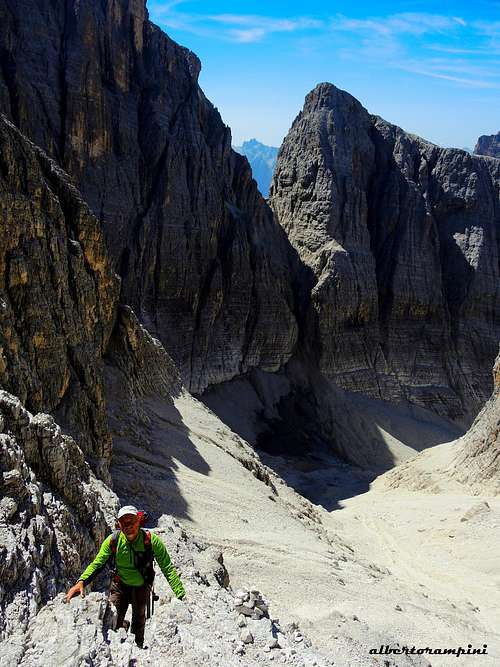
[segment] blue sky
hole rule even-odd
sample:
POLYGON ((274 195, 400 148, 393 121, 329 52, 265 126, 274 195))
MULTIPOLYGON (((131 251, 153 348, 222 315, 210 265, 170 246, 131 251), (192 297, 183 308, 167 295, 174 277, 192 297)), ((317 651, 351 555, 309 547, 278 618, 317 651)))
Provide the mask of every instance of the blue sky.
POLYGON ((278 147, 303 104, 305 95, 319 82, 328 81, 354 95, 371 113, 375 113, 411 132, 443 146, 473 147, 479 135, 500 131, 500 1, 488 0, 431 2, 422 0, 368 2, 364 0, 331 2, 323 0, 262 2, 175 0, 148 0, 150 18, 175 40, 195 52, 203 62, 200 83, 206 95, 218 108, 225 123, 231 127, 234 145, 252 137, 278 147))

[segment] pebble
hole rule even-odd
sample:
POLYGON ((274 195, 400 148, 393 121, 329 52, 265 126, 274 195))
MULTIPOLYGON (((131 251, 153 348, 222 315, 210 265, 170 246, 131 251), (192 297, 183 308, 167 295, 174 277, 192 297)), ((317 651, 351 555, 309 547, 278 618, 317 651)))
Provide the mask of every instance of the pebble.
POLYGON ((246 644, 253 643, 254 639, 252 634, 248 628, 246 628, 241 631, 239 636, 241 641, 246 644))
POLYGON ((238 589, 235 594, 235 598, 240 598, 243 600, 242 601, 250 599, 249 598, 249 593, 247 590, 243 589, 238 589))
POLYGON ((244 605, 241 605, 237 607, 234 609, 245 616, 252 616, 254 612, 253 609, 250 608, 244 605))

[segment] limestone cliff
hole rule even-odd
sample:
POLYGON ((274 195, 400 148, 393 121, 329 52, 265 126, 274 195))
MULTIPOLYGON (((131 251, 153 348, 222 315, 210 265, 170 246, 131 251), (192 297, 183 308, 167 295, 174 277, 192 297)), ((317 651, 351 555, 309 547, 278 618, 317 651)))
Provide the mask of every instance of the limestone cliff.
POLYGON ((343 388, 394 401, 407 400, 452 418, 473 417, 491 392, 490 372, 500 335, 499 250, 500 209, 498 160, 470 155, 461 150, 442 149, 369 114, 355 98, 330 84, 320 84, 310 93, 281 148, 269 197, 277 218, 314 277, 306 326, 310 355, 316 355, 320 369, 343 388))
POLYGON ((31 0, 0 4, 0 106, 19 128, 70 173, 103 227, 113 265, 122 277, 121 302, 130 304, 144 326, 166 346, 188 388, 195 393, 255 369, 273 372, 284 366, 297 350, 339 386, 393 401, 407 401, 468 423, 491 392, 490 371, 500 330, 498 248, 499 197, 497 160, 432 145, 368 113, 353 97, 325 83, 310 94, 282 147, 271 193, 278 226, 251 176, 247 160, 231 150, 230 132, 198 86, 199 60, 149 22, 143 0, 52 4, 43 9, 31 0))
MULTIPOLYGON (((269 434, 256 433, 257 445, 281 435, 283 449, 330 445, 362 466, 381 458, 377 424, 360 415, 332 384, 391 400, 405 399, 456 419, 475 412, 488 389, 490 360, 496 351, 499 329, 498 277, 499 161, 438 148, 368 114, 355 99, 325 84, 311 93, 283 148, 272 194, 281 229, 258 193, 246 160, 231 151, 229 132, 198 86, 199 61, 149 22, 142 0, 42 2, 0 2, 0 107, 15 124, 0 117, 0 385, 0 638, 11 637, 0 650, 0 659, 28 665, 65 661, 60 648, 70 646, 69 661, 135 661, 137 653, 129 640, 109 629, 109 607, 100 595, 64 607, 61 596, 36 615, 42 605, 75 578, 112 525, 118 499, 107 485, 114 436, 113 482, 121 500, 148 503, 166 532, 175 533, 175 549, 197 603, 185 611, 165 604, 150 627, 154 652, 172 663, 206 660, 206 645, 223 664, 238 664, 242 646, 233 647, 235 629, 227 578, 220 553, 201 555, 207 549, 164 515, 174 506, 188 518, 190 507, 176 483, 176 471, 192 470, 191 489, 229 488, 222 504, 214 492, 211 509, 229 505, 231 471, 242 465, 241 489, 258 482, 263 487, 232 508, 235 514, 262 495, 262 516, 278 519, 277 506, 328 546, 328 558, 354 549, 327 535, 316 508, 294 494, 260 459, 253 449, 181 388, 183 378, 194 392, 218 383, 256 381, 255 416, 269 424, 269 434), (206 619, 215 619, 223 630, 213 640, 206 619), (213 449, 223 451, 232 467, 213 456, 213 449), (69 170, 83 197, 60 167, 69 170)), ((497 485, 498 388, 458 453, 454 470, 497 485)), ((266 620, 249 655, 256 660, 274 628, 266 620)), ((314 665, 309 643, 290 632, 279 641, 299 648, 314 665)), ((249 418, 248 401, 232 396, 249 418)), ((388 450, 382 466, 394 463, 388 450)), ((296 542, 305 533, 289 533, 296 542)))
POLYGON ((116 497, 102 482, 97 480, 84 458, 83 453, 73 439, 65 435, 51 416, 44 414, 33 415, 24 408, 18 398, 2 390, 0 396, 0 641, 9 635, 25 631, 29 622, 44 602, 81 574, 86 562, 94 555, 96 546, 108 532, 117 503, 116 497))
POLYGON ((473 152, 478 155, 484 155, 497 158, 500 158, 500 131, 496 135, 483 135, 479 137, 473 152))
POLYGON ((256 367, 274 371, 290 358, 297 336, 289 263, 289 244, 257 189, 246 158, 232 151, 230 132, 197 83, 200 66, 197 56, 174 42, 148 20, 144 0, 122 0, 52 3, 0 2, 0 109, 32 140, 50 154, 74 178, 84 198, 102 222, 114 264, 122 278, 121 301, 130 305, 152 333, 159 337, 178 364, 186 385, 195 392, 256 367))
POLYGON ((98 469, 105 474, 111 454, 111 439, 108 432, 103 383, 100 364, 113 327, 119 290, 119 282, 107 257, 101 227, 65 174, 43 152, 28 141, 4 117, 0 117, 0 385, 17 396, 31 412, 51 412, 73 434, 98 469))
POLYGON ((471 487, 478 493, 500 493, 500 355, 496 361, 493 372, 494 378, 494 389, 491 397, 477 417, 468 433, 457 443, 456 452, 450 467, 451 474, 453 478, 471 487))

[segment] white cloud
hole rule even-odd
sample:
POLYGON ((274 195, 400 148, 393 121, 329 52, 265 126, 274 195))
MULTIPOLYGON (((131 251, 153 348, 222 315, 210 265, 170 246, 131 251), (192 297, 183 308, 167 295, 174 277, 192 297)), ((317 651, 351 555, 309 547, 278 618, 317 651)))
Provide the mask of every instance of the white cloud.
POLYGON ((321 28, 324 24, 321 20, 306 17, 288 18, 276 18, 258 15, 240 14, 221 14, 219 15, 211 15, 207 16, 208 19, 214 21, 225 24, 244 26, 258 27, 269 32, 286 32, 311 28, 321 28))
POLYGON ((153 3, 150 8, 151 19, 169 28, 180 29, 197 34, 203 34, 216 38, 243 43, 247 43, 259 41, 273 33, 290 33, 305 30, 322 28, 325 22, 307 17, 277 18, 248 14, 199 14, 177 11, 176 7, 186 0, 173 0, 167 4, 153 3))
POLYGON ((436 44, 428 44, 425 48, 435 51, 449 54, 460 55, 486 55, 490 57, 491 53, 490 49, 484 48, 470 48, 448 47, 436 44))
POLYGON ((400 69, 429 77, 455 82, 469 87, 489 89, 500 89, 500 82, 494 81, 489 81, 483 78, 475 79, 455 76, 427 68, 425 63, 411 65, 410 61, 394 65, 399 69, 400 69))
POLYGON ((229 30, 227 34, 231 37, 234 41, 244 43, 250 43, 254 42, 259 41, 266 35, 266 31, 260 28, 250 28, 248 29, 239 29, 229 30))
POLYGON ((433 78, 449 81, 470 87, 495 89, 500 87, 500 74, 497 61, 493 59, 499 52, 500 22, 487 23, 478 21, 469 23, 460 17, 421 13, 402 13, 381 17, 372 17, 364 19, 353 19, 340 15, 332 20, 331 29, 334 34, 355 36, 359 39, 355 48, 343 46, 341 53, 343 57, 379 64, 433 78), (442 53, 443 57, 424 57, 428 50, 442 53), (428 43, 429 38, 443 38, 443 44, 428 43), (472 56, 486 56, 479 59, 472 56), (474 48, 467 48, 471 44, 474 48))
POLYGON ((454 30, 459 26, 466 26, 466 22, 462 18, 434 14, 418 13, 401 13, 382 17, 375 17, 364 19, 352 19, 340 14, 332 20, 331 26, 333 30, 352 32, 368 32, 375 36, 395 36, 407 34, 416 36, 420 36, 429 33, 441 33, 454 30))
POLYGON ((314 41, 335 52, 337 57, 399 69, 468 86, 491 88, 499 88, 498 64, 492 59, 500 53, 500 22, 466 21, 462 17, 428 13, 406 12, 360 19, 342 15, 321 19, 304 16, 273 17, 256 14, 239 14, 235 13, 205 14, 183 11, 181 5, 187 4, 187 0, 171 0, 164 4, 157 1, 150 6, 150 13, 153 20, 170 29, 182 30, 209 38, 244 44, 260 42, 274 34, 289 34, 309 32, 307 39, 309 50, 314 41), (425 57, 439 51, 442 57, 425 57))

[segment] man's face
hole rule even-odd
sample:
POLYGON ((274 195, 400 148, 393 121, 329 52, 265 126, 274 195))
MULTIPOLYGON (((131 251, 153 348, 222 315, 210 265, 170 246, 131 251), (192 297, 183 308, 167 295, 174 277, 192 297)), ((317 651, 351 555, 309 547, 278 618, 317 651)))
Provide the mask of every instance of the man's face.
POLYGON ((130 514, 126 514, 121 517, 118 523, 121 530, 126 536, 127 540, 131 542, 135 540, 139 532, 140 524, 139 517, 135 515, 130 514))

